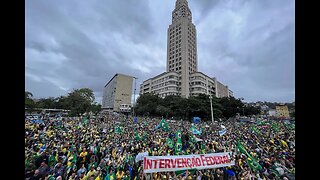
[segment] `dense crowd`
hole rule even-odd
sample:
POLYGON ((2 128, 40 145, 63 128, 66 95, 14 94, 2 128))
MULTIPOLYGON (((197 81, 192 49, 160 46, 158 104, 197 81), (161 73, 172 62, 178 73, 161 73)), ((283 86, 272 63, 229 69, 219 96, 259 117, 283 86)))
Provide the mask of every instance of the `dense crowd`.
POLYGON ((131 117, 116 114, 110 114, 103 117, 89 120, 65 118, 61 120, 50 119, 38 124, 26 119, 25 126, 25 179, 72 180, 99 180, 164 179, 199 179, 222 180, 226 179, 241 180, 294 179, 295 169, 295 131, 282 121, 266 120, 262 119, 259 123, 243 122, 232 120, 224 122, 202 122, 196 125, 186 121, 167 121, 170 130, 156 129, 162 118, 139 117, 136 121, 131 117), (136 155, 147 151, 149 156, 165 156, 195 154, 202 154, 222 152, 232 152, 232 158, 235 162, 234 166, 211 169, 180 172, 166 172, 147 174, 143 173, 142 161, 135 162, 136 155), (170 148, 166 141, 169 136, 176 143, 176 132, 180 129, 182 133, 182 151, 177 153, 174 147, 170 148), (248 163, 248 156, 237 149, 237 142, 241 142, 248 152, 260 165, 260 169, 251 168, 248 163), (201 134, 194 136, 203 140, 192 144, 191 138, 195 138, 189 129, 193 126, 201 130, 201 134), (228 131, 221 136, 217 133, 224 126, 228 131))

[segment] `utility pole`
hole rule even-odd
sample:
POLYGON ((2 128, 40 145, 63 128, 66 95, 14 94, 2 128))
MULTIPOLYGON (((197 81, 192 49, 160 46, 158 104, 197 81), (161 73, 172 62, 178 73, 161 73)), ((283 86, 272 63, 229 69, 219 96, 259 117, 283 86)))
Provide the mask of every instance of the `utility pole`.
POLYGON ((136 87, 136 79, 139 79, 135 77, 133 77, 135 82, 134 85, 134 101, 132 106, 133 110, 133 117, 135 117, 135 112, 134 111, 135 105, 135 101, 136 87))
POLYGON ((213 110, 212 102, 212 98, 211 93, 209 96, 211 109, 211 113, 212 125, 214 123, 213 110))

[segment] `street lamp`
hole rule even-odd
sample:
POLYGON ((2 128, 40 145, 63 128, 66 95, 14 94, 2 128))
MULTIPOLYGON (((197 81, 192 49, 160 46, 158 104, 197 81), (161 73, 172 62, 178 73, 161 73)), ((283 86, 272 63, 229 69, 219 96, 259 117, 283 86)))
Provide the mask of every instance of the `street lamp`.
POLYGON ((212 98, 211 93, 209 96, 211 109, 211 115, 212 123, 214 123, 213 110, 212 102, 212 98))
POLYGON ((139 79, 136 77, 132 77, 135 79, 134 92, 134 96, 133 109, 133 116, 135 116, 134 107, 135 101, 136 87, 136 79, 139 79))

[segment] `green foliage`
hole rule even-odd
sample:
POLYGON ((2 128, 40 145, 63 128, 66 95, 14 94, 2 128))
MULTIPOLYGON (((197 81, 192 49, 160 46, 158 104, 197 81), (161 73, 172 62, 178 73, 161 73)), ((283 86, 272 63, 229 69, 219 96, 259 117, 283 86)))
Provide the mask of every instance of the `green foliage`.
POLYGON ((222 109, 222 115, 226 118, 234 117, 237 113, 242 114, 242 109, 244 105, 241 101, 240 99, 236 99, 233 97, 224 97, 220 99, 220 103, 223 108, 222 109))
POLYGON ((28 108, 32 109, 35 108, 36 105, 33 99, 32 100, 33 94, 31 92, 25 91, 25 107, 28 108))
POLYGON ((94 104, 91 105, 91 111, 96 114, 97 113, 101 111, 101 104, 97 104, 95 101, 94 104))
POLYGON ((261 112, 261 108, 259 107, 247 106, 245 107, 244 108, 244 112, 246 116, 255 115, 260 113, 261 112))
POLYGON ((87 88, 84 88, 80 89, 76 89, 69 93, 67 97, 66 103, 70 109, 71 112, 69 113, 72 115, 77 115, 82 114, 86 112, 90 111, 91 105, 94 101, 95 98, 92 90, 87 88))
POLYGON ((47 98, 42 98, 35 102, 30 98, 33 96, 31 92, 25 92, 25 106, 28 108, 36 107, 38 108, 59 109, 65 109, 70 110, 70 115, 74 116, 75 115, 83 114, 83 113, 92 111, 93 113, 97 113, 102 110, 101 109, 101 105, 94 102, 95 98, 95 97, 92 90, 88 88, 83 88, 79 89, 75 89, 66 96, 62 96, 55 98, 51 97, 47 98))
POLYGON ((56 104, 56 99, 52 97, 48 97, 50 98, 43 98, 39 99, 37 103, 36 104, 37 107, 40 108, 55 108, 56 104))
MULTIPOLYGON (((135 111, 137 115, 158 116, 162 116, 169 119, 173 117, 176 119, 187 119, 191 120, 194 116, 198 116, 204 120, 211 120, 211 113, 210 100, 208 95, 202 94, 198 96, 191 96, 188 98, 183 98, 179 96, 172 95, 164 97, 163 99, 154 94, 147 93, 142 95, 138 98, 135 111)), ((247 115, 260 114, 260 109, 253 107, 244 107, 243 101, 242 103, 240 99, 235 99, 234 97, 226 98, 220 98, 212 97, 213 114, 214 118, 227 118, 234 117, 238 113, 242 114, 244 110, 247 115)))

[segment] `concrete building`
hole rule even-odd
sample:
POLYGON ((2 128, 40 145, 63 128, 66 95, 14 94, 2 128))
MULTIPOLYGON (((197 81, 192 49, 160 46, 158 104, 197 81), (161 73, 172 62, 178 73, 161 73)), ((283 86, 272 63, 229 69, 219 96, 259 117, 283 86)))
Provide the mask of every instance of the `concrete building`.
POLYGON ((140 85, 140 94, 149 93, 153 93, 157 94, 161 97, 164 97, 168 95, 177 95, 188 98, 191 94, 192 97, 201 93, 206 94, 211 94, 217 97, 226 97, 233 96, 233 92, 226 86, 221 83, 214 78, 212 78, 201 72, 198 72, 197 45, 197 37, 196 28, 192 21, 192 14, 190 9, 189 9, 187 0, 176 0, 175 8, 172 12, 172 22, 167 31, 167 55, 166 72, 165 72, 154 77, 146 80, 140 85))
POLYGON ((225 97, 229 97, 229 91, 228 86, 223 85, 221 82, 217 81, 215 82, 217 82, 216 85, 216 89, 217 93, 216 91, 216 96, 219 98, 225 97))
POLYGON ((120 106, 122 111, 125 107, 127 111, 127 108, 131 107, 132 88, 133 82, 133 77, 131 76, 126 75, 117 73, 112 78, 105 86, 104 88, 102 106, 103 109, 110 110, 118 112, 120 112, 120 106))
POLYGON ((276 110, 274 109, 269 109, 268 114, 270 116, 271 116, 275 117, 276 115, 276 110))
POLYGON ((276 106, 276 115, 277 117, 288 118, 290 117, 288 107, 285 105, 280 105, 276 106))

